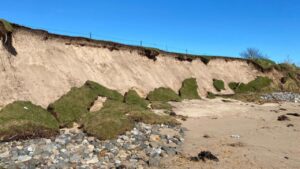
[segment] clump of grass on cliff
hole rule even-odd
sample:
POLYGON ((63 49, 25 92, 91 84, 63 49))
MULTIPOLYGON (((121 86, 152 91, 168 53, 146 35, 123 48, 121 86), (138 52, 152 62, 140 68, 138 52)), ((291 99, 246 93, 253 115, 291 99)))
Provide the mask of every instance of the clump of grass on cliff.
POLYGON ((124 98, 124 102, 130 105, 136 105, 140 106, 144 108, 147 108, 149 104, 149 101, 145 100, 146 99, 141 98, 135 90, 129 90, 126 94, 125 92, 124 98))
POLYGON ((195 78, 191 78, 187 79, 182 82, 182 86, 179 91, 179 94, 182 99, 200 99, 200 97, 197 90, 198 90, 198 87, 197 82, 195 78))
POLYGON ((220 92, 221 90, 225 90, 224 81, 216 79, 213 79, 213 85, 216 90, 220 92))
POLYGON ((207 92, 207 98, 210 99, 215 99, 216 98, 215 94, 211 92, 207 92))
POLYGON ((255 92, 259 92, 271 85, 272 81, 272 80, 267 77, 263 77, 259 76, 254 80, 253 80, 246 84, 242 83, 233 82, 229 83, 229 87, 237 93, 255 92))
POLYGON ((252 59, 255 63, 259 65, 263 70, 267 70, 273 68, 276 64, 275 62, 267 58, 256 58, 252 59))
POLYGON ((263 103, 267 101, 263 100, 262 100, 260 96, 264 93, 274 90, 271 86, 272 82, 272 80, 267 77, 263 77, 259 76, 257 78, 253 80, 246 84, 242 83, 234 82, 229 83, 228 86, 236 93, 233 95, 228 96, 224 96, 222 97, 229 98, 249 102, 263 103))
POLYGON ((5 30, 3 31, 9 32, 13 32, 13 26, 10 24, 11 23, 3 19, 0 19, 0 23, 3 24, 5 30))
POLYGON ((91 81, 87 81, 83 86, 79 88, 75 87, 73 88, 59 99, 53 103, 49 105, 48 110, 54 114, 57 118, 58 119, 61 126, 69 126, 73 124, 73 122, 77 122, 82 116, 83 115, 87 113, 95 100, 100 96, 105 97, 108 99, 115 100, 121 102, 123 101, 123 97, 121 94, 114 90, 109 89, 101 85, 91 81))
POLYGON ((131 105, 117 101, 107 100, 104 104, 102 109, 96 112, 89 112, 85 118, 83 119, 83 123, 84 129, 87 133, 93 135, 102 140, 111 139, 116 138, 118 135, 123 134, 127 131, 131 130, 134 126, 134 122, 142 122, 150 124, 166 124, 175 125, 179 123, 173 118, 169 116, 160 116, 152 112, 148 109, 142 107, 138 105, 131 105))
POLYGON ((5 140, 6 141, 19 139, 23 139, 41 137, 47 137, 52 136, 58 133, 59 126, 57 120, 51 114, 41 107, 35 105, 30 102, 24 101, 16 101, 4 107, 0 112, 0 140, 5 140))
POLYGON ((172 89, 164 87, 159 87, 161 88, 157 88, 152 91, 148 94, 147 99, 150 101, 160 101, 164 102, 173 101, 181 101, 181 99, 172 89))

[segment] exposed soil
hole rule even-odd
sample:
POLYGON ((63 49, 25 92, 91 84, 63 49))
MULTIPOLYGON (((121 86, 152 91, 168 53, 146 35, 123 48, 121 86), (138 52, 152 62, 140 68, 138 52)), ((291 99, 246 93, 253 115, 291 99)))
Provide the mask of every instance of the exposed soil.
POLYGON ((36 104, 46 107, 52 102, 56 100, 68 91, 74 86, 78 87, 83 85, 85 81, 90 80, 97 82, 112 89, 116 89, 123 94, 132 88, 138 91, 140 95, 145 96, 155 88, 162 87, 169 87, 177 92, 181 86, 182 81, 192 77, 196 78, 199 88, 198 92, 201 96, 205 96, 208 90, 215 93, 229 94, 233 93, 226 84, 233 81, 247 83, 255 78, 259 75, 267 75, 274 78, 281 75, 275 72, 264 74, 254 66, 245 60, 237 59, 213 58, 207 64, 199 59, 191 61, 180 61, 170 53, 153 53, 153 51, 144 53, 147 57, 141 55, 140 50, 133 48, 120 48, 120 50, 112 50, 100 46, 108 43, 97 43, 91 40, 53 35, 41 32, 23 28, 16 28, 13 34, 13 45, 19 53, 16 57, 12 57, 2 45, 0 48, 0 107, 17 100, 28 100, 36 104), (224 81, 225 85, 225 89, 218 93, 213 86, 213 79, 220 79, 224 81), (74 45, 75 41, 77 43, 85 42, 94 45, 74 45), (155 57, 155 61, 151 59, 155 57))

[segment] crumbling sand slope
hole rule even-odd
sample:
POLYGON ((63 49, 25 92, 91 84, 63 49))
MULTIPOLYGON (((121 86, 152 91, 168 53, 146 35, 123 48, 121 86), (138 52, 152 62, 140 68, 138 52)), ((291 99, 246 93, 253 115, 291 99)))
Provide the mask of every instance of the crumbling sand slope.
MULTIPOLYGON (((158 87, 169 87, 176 91, 180 88, 183 80, 187 78, 194 77, 197 79, 200 95, 205 95, 207 91, 216 92, 212 85, 213 78, 224 80, 225 84, 232 81, 243 82, 247 83, 262 73, 256 69, 253 65, 241 60, 235 60, 213 59, 206 65, 200 60, 195 60, 191 62, 177 60, 173 57, 166 54, 160 54, 155 61, 140 55, 138 51, 134 49, 130 49, 110 50, 106 48, 95 45, 78 45, 80 40, 73 38, 64 38, 61 36, 54 36, 25 28, 17 28, 13 34, 13 45, 16 49, 18 53, 17 57, 11 56, 1 45, 0 50, 0 107, 17 100, 29 100, 36 104, 45 107, 75 86, 81 86, 85 81, 90 80, 95 81, 109 88, 116 89, 122 93, 126 92, 130 87, 136 89, 140 94, 145 96, 148 92, 158 87)), ((230 93, 232 92, 227 85, 226 90, 222 93, 230 93)))

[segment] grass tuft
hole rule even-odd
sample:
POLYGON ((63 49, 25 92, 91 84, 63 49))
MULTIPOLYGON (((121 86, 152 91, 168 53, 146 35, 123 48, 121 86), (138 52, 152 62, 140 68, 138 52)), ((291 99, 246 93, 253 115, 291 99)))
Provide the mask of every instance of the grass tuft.
POLYGON ((154 109, 162 109, 171 111, 173 107, 172 106, 172 105, 167 102, 158 101, 154 101, 152 102, 151 103, 151 108, 154 109))
POLYGON ((42 137, 49 137, 54 135, 58 133, 59 126, 54 116, 41 107, 35 105, 30 102, 26 101, 16 101, 4 107, 0 112, 0 140, 5 141, 22 139, 42 137))
POLYGON ((207 93, 207 98, 210 99, 215 99, 216 97, 214 93, 210 92, 207 93))
POLYGON ((123 134, 127 131, 133 128, 135 122, 142 122, 152 124, 171 124, 175 125, 179 123, 176 120, 169 116, 160 116, 144 108, 137 105, 130 105, 123 103, 117 101, 107 100, 104 104, 102 109, 96 112, 89 112, 85 118, 83 119, 83 123, 84 129, 87 133, 93 135, 98 138, 102 140, 111 139, 116 138, 118 135, 123 134))
POLYGON ((263 77, 259 76, 254 80, 250 81, 248 84, 240 83, 233 82, 229 83, 230 88, 231 88, 237 93, 255 92, 258 92, 264 90, 264 88, 265 88, 271 85, 272 81, 272 80, 267 77, 263 77))
POLYGON ((107 97, 108 99, 115 100, 121 102, 123 101, 123 96, 119 93, 117 91, 111 90, 101 85, 91 81, 87 81, 82 87, 78 88, 74 87, 69 92, 53 103, 48 106, 48 110, 54 114, 57 118, 59 120, 60 126, 69 126, 73 124, 73 122, 78 122, 82 116, 88 112, 93 103, 98 97, 98 96, 107 97))
POLYGON ((149 104, 150 103, 146 100, 140 97, 136 91, 134 90, 129 90, 126 94, 125 92, 124 98, 124 102, 130 105, 138 105, 144 108, 147 108, 149 104))
POLYGON ((218 92, 222 91, 220 90, 225 90, 224 83, 222 80, 213 79, 213 85, 218 92))
POLYGON ((200 99, 200 97, 197 90, 198 88, 197 82, 195 78, 190 78, 188 79, 187 79, 182 82, 182 86, 179 91, 179 94, 182 99, 200 99))
POLYGON ((173 101, 181 101, 181 99, 172 89, 163 87, 158 88, 154 89, 154 91, 152 91, 148 94, 147 99, 151 101, 160 101, 164 102, 173 101))

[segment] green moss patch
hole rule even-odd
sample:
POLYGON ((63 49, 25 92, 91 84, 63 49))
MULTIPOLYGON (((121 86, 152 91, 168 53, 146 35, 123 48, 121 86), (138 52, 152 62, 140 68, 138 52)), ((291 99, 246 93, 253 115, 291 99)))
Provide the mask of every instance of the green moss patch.
POLYGON ((133 128, 135 122, 142 122, 152 124, 179 124, 176 120, 168 116, 165 117, 157 115, 150 111, 142 107, 135 105, 128 105, 128 104, 110 100, 109 100, 104 103, 103 107, 100 111, 94 112, 89 112, 85 118, 83 119, 83 123, 84 129, 87 133, 93 135, 102 140, 116 138, 118 135, 123 134, 127 131, 133 128))
POLYGON ((261 91, 265 88, 271 85, 272 81, 272 80, 267 77, 264 77, 258 76, 255 80, 251 81, 247 84, 241 83, 237 83, 233 82, 229 84, 233 90, 237 93, 255 92, 257 92, 261 91))
POLYGON ((198 88, 197 82, 195 78, 190 78, 188 79, 187 79, 182 82, 182 86, 179 91, 179 94, 182 99, 200 99, 200 97, 197 90, 198 88))
POLYGON ((213 80, 213 85, 216 90, 220 92, 221 90, 225 90, 224 82, 222 80, 214 79, 213 80))
POLYGON ((147 108, 149 104, 150 103, 146 100, 140 97, 137 92, 133 90, 129 90, 126 94, 125 92, 124 98, 124 102, 130 105, 136 105, 140 106, 144 108, 147 108))
POLYGON ((5 141, 23 139, 31 138, 44 137, 49 137, 54 135, 58 133, 59 126, 54 116, 53 116, 43 108, 39 106, 34 105, 30 102, 22 101, 16 101, 4 107, 0 112, 0 140, 5 141))
POLYGON ((160 101, 164 102, 173 101, 181 101, 181 99, 172 89, 163 87, 158 88, 154 89, 154 91, 152 91, 148 94, 147 99, 151 101, 160 101))
POLYGON ((72 125, 73 122, 77 122, 81 117, 83 115, 87 113, 95 100, 99 97, 97 96, 107 97, 108 99, 115 100, 121 102, 123 101, 123 96, 119 93, 117 91, 111 90, 103 86, 91 81, 87 81, 82 87, 78 88, 74 87, 69 92, 53 103, 49 105, 48 110, 57 116, 57 120, 58 119, 61 126, 67 126, 72 125))

